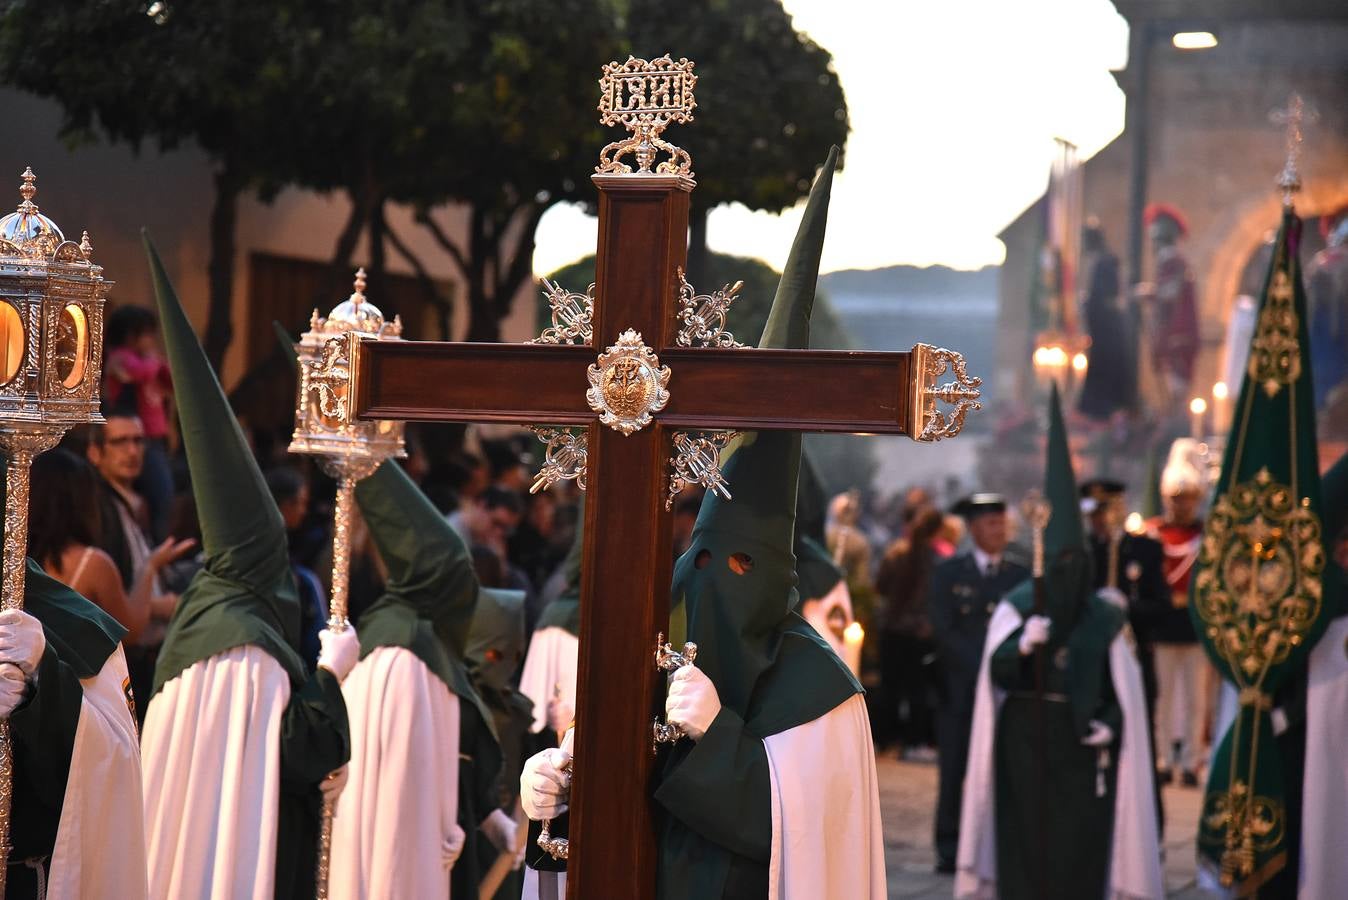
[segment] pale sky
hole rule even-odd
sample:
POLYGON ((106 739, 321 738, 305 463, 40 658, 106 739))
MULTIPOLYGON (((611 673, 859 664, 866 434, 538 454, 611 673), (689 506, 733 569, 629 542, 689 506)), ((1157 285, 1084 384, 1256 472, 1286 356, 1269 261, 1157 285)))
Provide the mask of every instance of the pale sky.
MULTIPOLYGON (((1075 142, 1085 159, 1123 130, 1124 98, 1109 72, 1127 63, 1127 26, 1108 0, 783 0, 796 25, 832 53, 848 102, 852 129, 846 148, 845 168, 835 179, 822 270, 943 263, 963 270, 1001 262, 1005 250, 995 235, 1044 190, 1057 135, 1075 142)), ((780 269, 798 223, 803 204, 783 214, 754 213, 738 205, 718 208, 709 217, 709 243, 713 250, 761 258, 780 269)), ((538 229, 534 271, 542 275, 594 251, 597 224, 574 206, 550 209, 538 229)), ((671 128, 669 137, 697 158, 696 121, 671 128)), ((698 108, 698 117, 716 115, 714 110, 698 108)))

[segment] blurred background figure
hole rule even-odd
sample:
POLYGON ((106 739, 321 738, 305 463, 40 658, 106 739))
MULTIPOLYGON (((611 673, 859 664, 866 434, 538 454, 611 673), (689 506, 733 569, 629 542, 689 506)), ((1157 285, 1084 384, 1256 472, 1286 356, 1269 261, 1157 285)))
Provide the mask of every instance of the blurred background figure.
POLYGON ((880 646, 882 681, 888 704, 895 710, 900 758, 928 761, 935 759, 935 732, 932 715, 935 699, 930 664, 934 648, 932 624, 928 615, 927 586, 935 560, 933 545, 944 524, 942 513, 933 507, 925 507, 911 521, 906 535, 892 543, 883 557, 876 579, 876 589, 882 605, 880 613, 880 646))
POLYGON ((1165 593, 1149 629, 1154 655, 1158 691, 1154 731, 1160 782, 1169 784, 1177 767, 1184 786, 1196 787, 1201 755, 1200 739, 1207 706, 1207 663, 1193 626, 1188 607, 1191 574, 1200 551, 1204 525, 1200 512, 1208 481, 1203 453, 1197 442, 1183 437, 1174 443, 1162 475, 1160 487, 1166 512, 1147 523, 1148 534, 1162 545, 1165 593))
POLYGON ((301 561, 302 557, 297 551, 304 538, 303 528, 307 522, 310 509, 310 489, 308 481, 300 471, 291 467, 279 467, 268 470, 264 475, 268 489, 280 512, 286 529, 291 566, 299 591, 301 619, 299 651, 305 660, 317 660, 320 649, 318 633, 325 627, 329 613, 327 593, 321 580, 315 572, 301 561))
POLYGON ((934 832, 938 872, 953 873, 958 849, 962 790, 974 704, 974 696, 989 619, 1000 598, 1029 576, 1029 569, 1005 556, 1009 541, 1006 500, 999 494, 978 493, 960 501, 953 510, 967 523, 971 547, 934 567, 924 600, 929 611, 932 638, 938 660, 941 701, 936 714, 936 732, 939 750, 939 783, 934 832))
POLYGON ((1166 399, 1157 407, 1163 409, 1182 408, 1188 397, 1200 344, 1195 285, 1188 263, 1179 246, 1180 240, 1188 235, 1188 225, 1178 209, 1162 203, 1154 203, 1148 206, 1144 216, 1154 256, 1153 279, 1151 285, 1139 287, 1147 305, 1149 341, 1152 367, 1161 376, 1158 388, 1166 399))
POLYGON ((1078 408, 1083 415, 1095 420, 1109 420, 1116 412, 1129 410, 1136 400, 1131 345, 1131 324, 1121 304, 1119 260, 1106 243, 1105 234, 1098 220, 1091 216, 1082 234, 1082 270, 1084 275, 1082 305, 1086 329, 1090 338, 1089 365, 1078 400, 1078 408))
POLYGON ((142 423, 145 438, 143 467, 135 486, 146 502, 148 531, 153 540, 160 541, 167 535, 174 489, 168 451, 172 382, 167 363, 159 351, 157 318, 149 308, 133 305, 122 305, 111 311, 105 323, 105 344, 103 397, 106 404, 135 414, 142 423))

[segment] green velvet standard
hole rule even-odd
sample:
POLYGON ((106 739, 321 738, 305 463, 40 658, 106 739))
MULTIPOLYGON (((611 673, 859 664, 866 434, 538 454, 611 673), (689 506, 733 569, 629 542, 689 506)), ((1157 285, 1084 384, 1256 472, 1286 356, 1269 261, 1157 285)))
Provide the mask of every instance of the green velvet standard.
MULTIPOLYGON (((1092 591, 1092 566, 1081 518, 1056 384, 1051 394, 1045 490, 1053 512, 1045 532, 1044 614, 1052 620, 1049 640, 1042 648, 1044 701, 1036 696, 1036 655, 1021 655, 1019 627, 993 651, 989 671, 994 685, 1007 692, 996 725, 995 757, 998 896, 1006 899, 1101 897, 1108 885, 1118 748, 1123 722, 1109 670, 1109 647, 1126 622, 1126 615, 1092 591), (1095 719, 1115 732, 1104 771, 1099 770, 1099 749, 1081 745, 1095 719), (1104 777, 1104 792, 1098 791, 1097 776, 1104 777)), ((1026 581, 1005 598, 1026 619, 1035 612, 1034 583, 1026 581)))
POLYGON ((275 897, 312 898, 322 803, 319 782, 350 759, 350 737, 345 705, 337 679, 324 669, 311 673, 297 652, 300 617, 297 589, 290 567, 285 526, 218 381, 190 325, 148 235, 144 235, 166 351, 174 383, 180 431, 188 462, 201 530, 205 564, 183 592, 169 624, 156 668, 153 695, 194 664, 238 647, 254 645, 273 657, 287 673, 292 690, 283 717, 279 751, 281 777, 275 871, 275 897))
MULTIPOLYGON (((57 835, 83 699, 82 679, 96 676, 125 634, 125 629, 97 606, 46 574, 36 562, 28 558, 25 575, 25 611, 41 623, 47 645, 35 671, 35 685, 9 718, 14 765, 10 836, 11 848, 5 897, 37 897, 36 871, 22 864, 25 859, 46 859, 49 865, 57 835)), ((0 485, 0 506, 3 502, 3 489, 0 485)))
MULTIPOLYGON (((801 443, 795 432, 760 432, 744 435, 724 469, 735 496, 729 503, 712 493, 705 496, 688 549, 675 564, 671 603, 682 607, 687 639, 699 644, 697 664, 715 684, 723 708, 699 742, 680 741, 664 760, 655 797, 664 814, 660 829, 657 896, 665 900, 765 897, 772 838, 770 774, 763 739, 821 717, 863 689, 820 636, 792 610, 797 600, 793 546, 801 443), (730 568, 736 554, 737 558, 742 575, 730 568)), ((817 178, 759 346, 800 349, 808 346, 809 324, 826 221, 828 198, 838 150, 834 148, 817 178)))

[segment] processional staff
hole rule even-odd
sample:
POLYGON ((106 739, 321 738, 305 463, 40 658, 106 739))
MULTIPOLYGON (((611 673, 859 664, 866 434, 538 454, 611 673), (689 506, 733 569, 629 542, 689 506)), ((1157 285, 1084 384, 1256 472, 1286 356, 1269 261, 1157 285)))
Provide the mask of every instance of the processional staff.
MULTIPOLYGON (((332 586, 327 627, 336 633, 349 627, 348 613, 351 536, 354 514, 354 490, 357 482, 373 473, 385 459, 405 457, 403 422, 393 421, 355 421, 345 415, 346 373, 328 366, 328 356, 336 349, 325 346, 336 335, 364 336, 380 340, 401 340, 401 321, 386 322, 380 310, 365 298, 366 276, 363 267, 356 273, 353 293, 324 318, 314 309, 308 330, 295 347, 299 364, 294 434, 289 452, 315 456, 324 472, 337 481, 333 531, 332 586)), ((316 866, 316 897, 326 900, 331 856, 334 804, 325 799, 316 866)))
MULTIPOLYGON (((21 201, 16 211, 0 219, 0 450, 6 455, 3 570, 0 608, 22 609, 24 601, 29 502, 29 471, 35 456, 55 446, 70 427, 104 421, 99 413, 104 300, 111 283, 102 277, 102 268, 92 263, 92 248, 87 231, 79 244, 64 239, 61 230, 32 203, 36 192, 34 172, 29 168, 22 174, 21 201)), ((0 897, 5 894, 13 788, 13 753, 8 719, 0 719, 0 897)))
MULTIPOLYGON (((1047 737, 1044 665, 1045 646, 1039 643, 1034 649, 1034 676, 1036 707, 1037 752, 1036 757, 1036 788, 1041 816, 1039 831, 1040 851, 1037 870, 1041 879, 1048 870, 1047 825, 1045 819, 1047 812, 1047 737)), ((1044 576, 1045 562, 1044 534, 1052 514, 1052 504, 1037 490, 1030 490, 1020 504, 1022 516, 1032 531, 1032 555, 1033 603, 1034 616, 1044 616, 1046 609, 1046 600, 1044 576)), ((1040 884, 1041 893, 1046 893, 1044 885, 1040 884)))

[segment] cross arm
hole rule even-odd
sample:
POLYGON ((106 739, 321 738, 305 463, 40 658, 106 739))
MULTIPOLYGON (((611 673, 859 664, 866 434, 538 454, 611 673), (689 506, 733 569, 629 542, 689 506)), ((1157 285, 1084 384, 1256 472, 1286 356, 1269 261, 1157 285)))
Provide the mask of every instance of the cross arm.
POLYGON ((671 401, 659 417, 665 426, 689 429, 714 428, 740 430, 781 429, 822 432, 905 434, 918 439, 938 439, 955 432, 937 433, 963 424, 963 407, 952 414, 959 424, 935 411, 935 399, 958 404, 960 396, 971 398, 969 405, 976 409, 978 380, 965 377, 963 360, 945 351, 919 344, 910 352, 815 351, 758 349, 669 349, 660 358, 674 373, 670 385, 671 401), (951 367, 957 382, 940 387, 935 380, 951 367))
POLYGON ((357 344, 351 362, 355 418, 370 419, 587 425, 596 417, 585 401, 587 366, 594 361, 595 351, 587 346, 408 341, 385 341, 363 338, 357 344))

